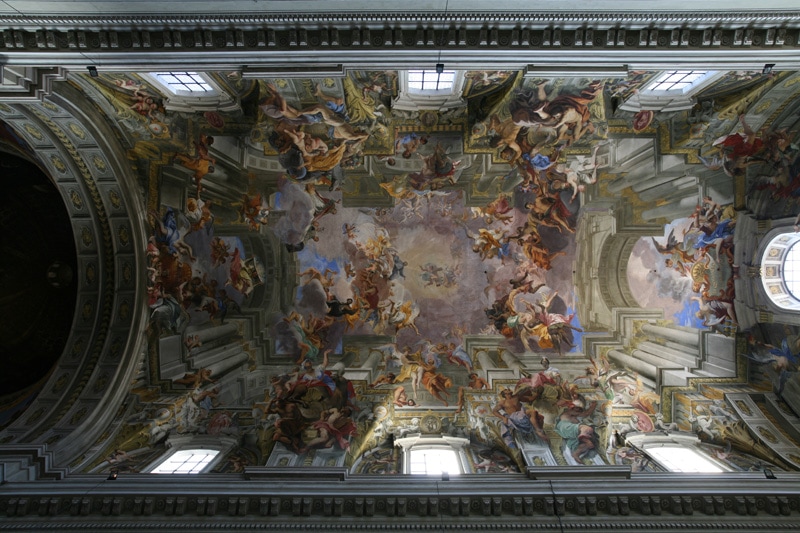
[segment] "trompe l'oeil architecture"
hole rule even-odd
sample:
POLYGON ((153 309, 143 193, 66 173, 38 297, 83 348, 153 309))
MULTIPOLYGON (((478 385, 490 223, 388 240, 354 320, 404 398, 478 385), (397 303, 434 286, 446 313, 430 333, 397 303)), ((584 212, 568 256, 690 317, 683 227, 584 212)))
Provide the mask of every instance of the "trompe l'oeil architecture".
POLYGON ((26 1, 0 6, 0 162, 3 172, 2 360, 0 430, 0 529, 183 530, 229 529, 381 530, 796 530, 800 525, 800 204, 800 10, 779 1, 755 8, 713 2, 619 10, 614 4, 445 3, 226 2, 217 13, 202 3, 100 3, 26 1))

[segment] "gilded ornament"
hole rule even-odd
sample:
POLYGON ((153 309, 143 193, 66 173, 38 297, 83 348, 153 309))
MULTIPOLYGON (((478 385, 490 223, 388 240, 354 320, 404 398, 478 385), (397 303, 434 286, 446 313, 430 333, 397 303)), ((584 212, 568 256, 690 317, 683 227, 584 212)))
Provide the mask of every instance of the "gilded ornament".
POLYGON ((76 357, 82 353, 84 346, 84 340, 81 336, 75 339, 72 347, 71 354, 73 358, 76 357))
POLYGON ((29 134, 36 139, 41 141, 44 137, 41 131, 39 131, 36 127, 31 124, 26 124, 25 123, 24 128, 28 134, 29 134))
MULTIPOLYGON (((121 352, 121 347, 122 343, 119 337, 115 337, 110 346, 109 347, 109 356, 112 358, 118 358, 121 352)), ((127 306, 127 301, 122 305, 127 306)), ((122 314, 122 312, 119 313, 122 314)))
POLYGON ((50 157, 50 159, 52 164, 55 169, 62 173, 66 172, 67 168, 65 162, 59 157, 54 155, 50 157))
POLYGON ((433 415, 426 415, 421 419, 420 424, 420 428, 426 433, 436 433, 440 432, 441 428, 441 422, 439 418, 433 415))
POLYGON ((92 156, 92 162, 96 169, 101 171, 105 171, 107 169, 107 165, 104 159, 98 155, 96 154, 92 156))
POLYGON ((85 302, 82 308, 82 317, 84 320, 88 320, 92 317, 93 311, 93 306, 92 302, 85 302))
POLYGON ((68 127, 71 132, 77 137, 80 139, 85 140, 86 138, 86 134, 84 130, 76 123, 69 123, 68 127))
POLYGON ((84 226, 81 230, 81 239, 84 245, 88 247, 92 245, 94 241, 93 240, 93 236, 91 231, 88 227, 84 226))
POLYGON ((26 423, 30 425, 34 423, 40 419, 44 413, 45 411, 45 407, 41 407, 33 413, 27 420, 26 423))
POLYGON ((109 377, 107 373, 102 373, 95 382, 93 388, 93 392, 97 394, 105 390, 109 377))
POLYGON ((73 425, 77 425, 77 423, 85 417, 87 413, 87 408, 83 407, 77 411, 70 419, 70 424, 73 425))
POLYGON ((96 282, 97 276, 96 266, 92 263, 88 263, 86 267, 85 277, 87 284, 92 285, 96 282))
POLYGON ((114 208, 116 209, 120 209, 121 207, 121 198, 118 193, 114 189, 110 190, 108 194, 109 200, 114 208))
POLYGON ((121 245, 127 247, 130 243, 130 235, 127 226, 123 225, 118 228, 118 234, 119 240, 121 245))
POLYGON ((761 103, 755 108, 754 113, 757 114, 762 114, 768 110, 772 105, 772 101, 770 100, 765 100, 765 101, 761 103))
POLYGON ((72 189, 69 192, 69 196, 72 203, 75 208, 79 210, 83 208, 83 202, 79 194, 76 190, 72 189))
POLYGON ((120 305, 119 310, 119 316, 124 320, 126 320, 130 315, 130 304, 126 301, 120 305))
POLYGON ((773 444, 778 444, 778 439, 769 429, 762 426, 758 426, 757 429, 758 433, 766 439, 769 442, 773 444))
POLYGON ((742 400, 737 400, 736 403, 737 407, 741 410, 741 412, 748 416, 752 416, 753 415, 752 411, 746 402, 742 400))
POLYGON ((67 382, 69 378, 69 373, 64 373, 58 378, 55 384, 52 389, 53 394, 58 393, 63 389, 67 382))

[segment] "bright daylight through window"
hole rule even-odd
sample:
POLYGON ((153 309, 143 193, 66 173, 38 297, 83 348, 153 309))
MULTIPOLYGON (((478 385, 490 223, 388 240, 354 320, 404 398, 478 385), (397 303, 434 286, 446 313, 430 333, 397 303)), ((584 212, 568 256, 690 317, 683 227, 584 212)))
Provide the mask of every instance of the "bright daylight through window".
POLYGON ((670 471, 674 472, 695 473, 704 473, 723 472, 724 470, 709 459, 696 451, 688 448, 667 446, 661 447, 657 446, 646 448, 645 452, 670 471))
POLYGON ((410 70, 408 73, 408 89, 415 92, 435 92, 439 93, 446 92, 448 93, 452 91, 455 80, 455 71, 445 71, 439 74, 435 71, 417 70, 410 70))
POLYGON ((214 458, 220 452, 217 450, 191 449, 180 450, 173 454, 151 471, 152 473, 165 474, 196 474, 201 472, 214 458))
POLYGON ((796 241, 788 251, 783 264, 783 277, 786 287, 790 294, 796 298, 800 299, 800 247, 796 241))
POLYGON ((152 75, 161 83, 174 94, 179 94, 188 92, 193 93, 208 93, 215 92, 202 75, 196 72, 159 72, 152 75))
POLYGON ((652 84, 647 87, 647 91, 672 91, 685 93, 705 79, 711 72, 703 70, 674 70, 662 73, 659 77, 654 80, 652 84))
POLYGON ((461 474, 461 470, 458 458, 458 454, 455 450, 444 448, 418 448, 410 450, 409 471, 410 474, 423 475, 440 475, 445 472, 452 476, 461 474))

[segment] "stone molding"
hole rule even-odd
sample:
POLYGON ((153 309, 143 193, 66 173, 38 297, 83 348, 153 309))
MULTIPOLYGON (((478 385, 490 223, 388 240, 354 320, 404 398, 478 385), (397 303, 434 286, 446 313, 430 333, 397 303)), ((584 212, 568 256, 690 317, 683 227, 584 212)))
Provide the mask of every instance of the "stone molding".
POLYGON ((39 479, 52 479, 59 480, 64 479, 67 473, 67 468, 56 468, 53 453, 44 445, 5 445, 0 447, 0 484, 5 484, 14 481, 31 481, 39 479))
MULTIPOLYGON (((128 386, 137 367, 133 362, 140 356, 143 340, 140 334, 147 318, 143 287, 145 273, 137 268, 144 253, 146 234, 141 217, 132 215, 144 212, 134 194, 133 181, 120 157, 124 154, 102 121, 73 106, 70 101, 55 94, 46 101, 0 106, 0 117, 33 147, 38 164, 62 192, 76 238, 78 297, 70 338, 47 383, 25 412, 0 433, 0 444, 12 444, 11 448, 0 446, 1 455, 16 445, 42 445, 53 456, 53 463, 63 468, 87 449, 113 419, 129 391, 128 386)), ((35 457, 18 463, 20 473, 41 460, 35 457)), ((70 89, 61 83, 61 90, 70 89)))
POLYGON ((134 15, 108 13, 88 15, 43 15, 5 14, 0 17, 0 25, 19 26, 75 27, 110 26, 200 26, 213 28, 222 26, 264 24, 274 25, 287 24, 382 24, 394 23, 408 25, 416 23, 440 24, 445 23, 501 24, 553 24, 574 25, 583 22, 590 22, 607 27, 619 27, 632 24, 649 25, 656 23, 721 25, 730 24, 796 23, 800 21, 800 10, 734 10, 722 12, 689 12, 680 10, 670 11, 615 11, 611 12, 585 11, 541 11, 537 10, 469 11, 445 11, 412 13, 406 11, 388 12, 288 12, 265 13, 249 12, 226 14, 209 13, 134 15))
POLYGON ((184 530, 213 520, 217 527, 256 527, 270 529, 285 527, 307 529, 323 528, 352 529, 423 529, 429 526, 500 530, 515 527, 526 529, 621 529, 670 528, 760 530, 800 527, 800 475, 780 472, 771 481, 761 473, 712 475, 631 474, 626 468, 597 469, 574 467, 558 467, 545 469, 530 468, 526 474, 461 476, 444 481, 429 477, 393 476, 347 476, 345 469, 328 469, 310 477, 261 468, 249 469, 245 475, 161 476, 122 474, 116 479, 86 475, 69 477, 58 482, 10 483, 0 486, 0 513, 5 514, 4 528, 73 527, 78 523, 93 527, 130 529, 130 523, 184 530))
POLYGON ((6 64, 51 67, 55 55, 62 67, 96 66, 99 70, 147 71, 191 62, 197 69, 230 68, 232 64, 257 70, 251 74, 275 77, 286 70, 287 61, 295 72, 306 64, 329 76, 351 67, 406 68, 434 58, 456 68, 487 68, 530 69, 529 75, 536 75, 535 68, 585 68, 593 63, 620 68, 649 68, 686 65, 714 65, 714 59, 725 58, 725 69, 762 68, 765 60, 775 63, 777 69, 797 68, 800 13, 770 13, 679 15, 613 14, 507 14, 491 16, 471 16, 448 13, 446 21, 439 16, 376 16, 374 22, 369 15, 347 17, 307 15, 276 16, 127 18, 79 17, 62 19, 0 17, 0 47, 6 64))

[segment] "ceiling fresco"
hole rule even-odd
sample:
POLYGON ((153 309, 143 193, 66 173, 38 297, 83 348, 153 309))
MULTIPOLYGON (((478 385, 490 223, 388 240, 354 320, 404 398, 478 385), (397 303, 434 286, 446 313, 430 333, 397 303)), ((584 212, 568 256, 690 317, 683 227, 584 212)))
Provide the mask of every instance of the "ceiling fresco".
POLYGON ((800 457, 779 451, 793 438, 781 432, 770 402, 794 417, 782 397, 797 385, 798 327, 763 325, 737 315, 737 290, 755 251, 735 246, 743 211, 774 219, 795 216, 800 161, 796 142, 798 74, 793 73, 717 72, 692 96, 647 93, 659 71, 635 71, 622 78, 539 78, 517 71, 458 71, 453 94, 412 94, 406 71, 350 71, 343 78, 244 78, 240 72, 205 73, 224 97, 210 103, 174 97, 147 75, 103 73, 73 82, 118 131, 147 207, 147 352, 117 432, 98 445, 102 453, 78 466, 85 472, 146 471, 169 447, 188 442, 222 446, 215 472, 241 471, 246 466, 340 466, 365 475, 403 472, 397 440, 418 433, 464 440, 469 473, 517 472, 527 466, 631 464, 636 472, 659 469, 638 448, 624 444, 621 436, 681 431, 697 435, 708 453, 735 470, 800 467, 800 457))

